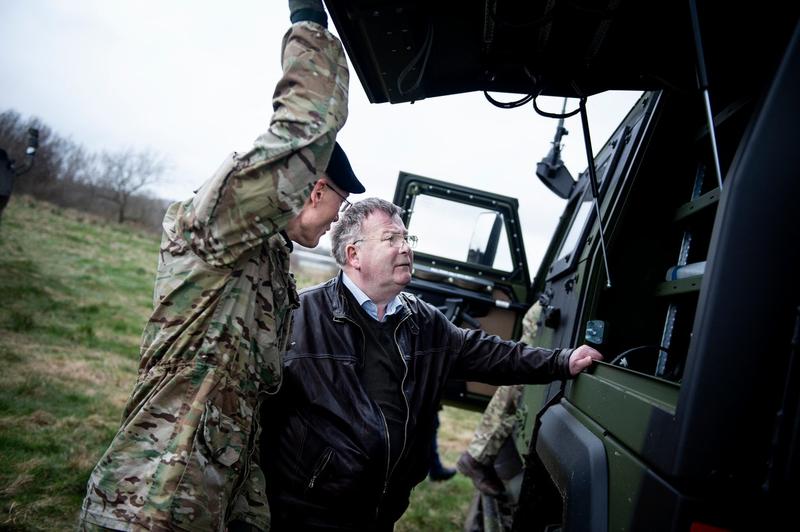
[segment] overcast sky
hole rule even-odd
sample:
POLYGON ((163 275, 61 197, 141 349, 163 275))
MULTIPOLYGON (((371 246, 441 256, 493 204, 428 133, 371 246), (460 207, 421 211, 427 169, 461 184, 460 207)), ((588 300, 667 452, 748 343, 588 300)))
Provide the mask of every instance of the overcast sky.
MULTIPOLYGON (((215 170, 230 151, 245 151, 268 125, 273 88, 280 75, 280 41, 289 25, 287 3, 277 0, 0 0, 0 111, 14 109, 26 117, 37 116, 59 134, 85 146, 91 152, 127 148, 155 150, 168 158, 172 166, 152 192, 159 197, 185 199, 215 170)), ((369 104, 355 73, 351 75, 349 120, 338 137, 368 193, 354 198, 376 196, 392 200, 397 173, 402 170, 516 197, 520 202, 525 241, 533 276, 565 203, 546 189, 535 176, 535 164, 548 152, 557 121, 537 116, 530 105, 511 110, 496 109, 479 93, 434 98, 410 104, 369 104)), ((589 98, 588 109, 594 151, 599 150, 639 93, 605 93, 589 98)), ((563 158, 574 176, 587 166, 579 120, 568 119, 563 158)), ((539 107, 560 112, 561 100, 542 98, 539 107)), ((510 100, 516 96, 499 94, 497 99, 510 100)))

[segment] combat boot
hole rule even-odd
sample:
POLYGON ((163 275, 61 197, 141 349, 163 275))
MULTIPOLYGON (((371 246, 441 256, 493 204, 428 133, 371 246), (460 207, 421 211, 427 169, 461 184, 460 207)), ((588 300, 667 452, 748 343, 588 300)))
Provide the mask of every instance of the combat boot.
POLYGON ((456 469, 461 473, 470 478, 476 488, 483 493, 495 497, 497 497, 504 493, 505 489, 503 484, 493 467, 482 464, 476 460, 465 451, 459 459, 456 465, 456 469))

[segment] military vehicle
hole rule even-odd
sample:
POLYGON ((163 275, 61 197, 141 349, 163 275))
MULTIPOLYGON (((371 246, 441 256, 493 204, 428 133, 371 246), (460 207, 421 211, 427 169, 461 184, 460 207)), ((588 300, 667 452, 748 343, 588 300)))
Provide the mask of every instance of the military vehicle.
MULTIPOLYGON (((398 103, 468 91, 489 91, 522 95, 507 106, 534 103, 539 95, 576 98, 586 133, 585 98, 606 90, 641 90, 644 94, 595 156, 588 133, 583 134, 590 165, 574 178, 559 160, 557 146, 538 166, 538 177, 567 203, 551 243, 531 283, 514 200, 403 172, 394 201, 407 208, 411 232, 435 229, 425 211, 467 222, 463 241, 418 248, 413 289, 464 324, 515 338, 521 333, 520 316, 538 299, 543 309, 536 343, 545 346, 597 345, 607 359, 570 382, 526 387, 516 431, 497 466, 509 489, 503 501, 477 496, 466 530, 773 530, 793 521, 799 486, 800 372, 800 225, 797 205, 800 194, 800 30, 797 3, 773 2, 736 6, 721 2, 663 2, 554 0, 522 2, 500 0, 438 1, 326 0, 326 4, 368 97, 375 103, 398 103)), ((491 389, 473 383, 456 383, 452 398, 481 407, 491 389)))

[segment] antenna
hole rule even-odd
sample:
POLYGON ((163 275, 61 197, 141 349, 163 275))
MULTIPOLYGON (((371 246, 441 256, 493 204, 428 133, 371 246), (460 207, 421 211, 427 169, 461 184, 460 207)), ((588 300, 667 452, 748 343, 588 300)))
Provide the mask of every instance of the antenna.
POLYGON ((563 199, 569 198, 575 185, 575 181, 561 159, 562 137, 568 134, 568 130, 564 127, 564 123, 567 98, 565 98, 559 120, 549 153, 537 164, 536 173, 540 179, 550 190, 563 199))
POLYGON ((590 181, 596 214, 599 226, 599 233, 603 258, 607 277, 607 288, 611 288, 611 281, 604 236, 604 230, 601 213, 599 207, 599 188, 597 180, 588 122, 588 118, 586 110, 586 97, 580 98, 580 112, 587 156, 590 181))

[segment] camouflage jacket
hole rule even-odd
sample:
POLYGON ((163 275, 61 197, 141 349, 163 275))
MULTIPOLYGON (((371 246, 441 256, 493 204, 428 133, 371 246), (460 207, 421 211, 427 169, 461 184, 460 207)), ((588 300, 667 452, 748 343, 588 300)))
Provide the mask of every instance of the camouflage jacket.
POLYGON ((319 172, 327 166, 337 133, 347 118, 348 67, 340 42, 320 25, 304 22, 293 25, 283 40, 283 76, 273 96, 274 113, 268 131, 258 138, 250 152, 230 155, 219 170, 189 200, 172 205, 166 214, 154 295, 155 309, 144 330, 138 379, 124 413, 121 427, 90 477, 81 515, 81 527, 89 530, 97 525, 122 530, 223 530, 231 519, 242 519, 262 529, 269 529, 269 513, 264 491, 264 478, 257 463, 259 430, 257 413, 260 399, 279 390, 283 355, 290 334, 291 312, 298 304, 294 280, 289 271, 289 245, 280 232, 302 207, 319 172))

